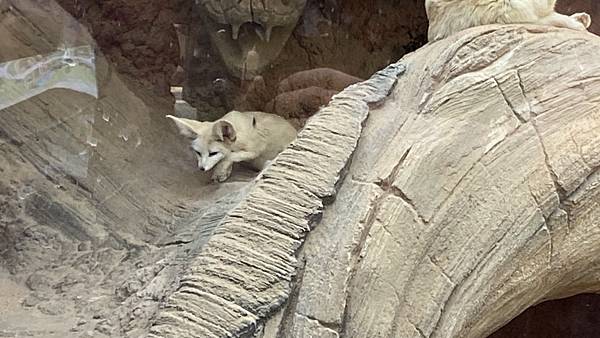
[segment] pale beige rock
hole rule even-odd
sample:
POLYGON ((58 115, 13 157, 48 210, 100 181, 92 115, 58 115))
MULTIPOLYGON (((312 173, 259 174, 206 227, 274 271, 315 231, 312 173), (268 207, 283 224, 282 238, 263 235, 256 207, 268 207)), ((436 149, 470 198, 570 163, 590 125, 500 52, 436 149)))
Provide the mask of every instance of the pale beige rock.
POLYGON ((391 78, 379 74, 367 82, 350 87, 311 120, 292 147, 284 152, 222 223, 192 263, 192 267, 152 327, 152 337, 235 336, 292 337, 485 337, 533 304, 578 293, 600 291, 600 82, 600 39, 595 35, 546 27, 522 26, 488 26, 475 28, 411 53, 387 72, 406 68, 387 99, 372 99, 373 92, 386 92, 391 78), (335 201, 321 212, 322 200, 335 194, 335 201), (360 128, 369 110, 363 100, 373 102, 364 128, 360 128))
POLYGON ((194 156, 176 130, 165 122, 164 115, 173 109, 171 102, 154 96, 148 89, 120 74, 99 50, 85 28, 53 1, 11 0, 0 2, 0 132, 0 328, 1 337, 75 338, 80 337, 140 337, 147 331, 162 300, 174 290, 190 256, 201 250, 225 215, 243 196, 248 179, 238 171, 231 181, 220 185, 207 184, 210 174, 194 170, 194 156))

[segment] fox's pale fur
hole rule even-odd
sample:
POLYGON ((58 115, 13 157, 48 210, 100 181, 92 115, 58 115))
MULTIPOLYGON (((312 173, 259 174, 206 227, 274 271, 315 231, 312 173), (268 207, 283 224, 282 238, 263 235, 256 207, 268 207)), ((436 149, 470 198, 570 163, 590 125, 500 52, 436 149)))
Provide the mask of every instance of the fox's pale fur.
POLYGON ((546 25, 584 31, 591 25, 591 17, 586 13, 578 13, 568 16, 554 12, 556 0, 426 0, 425 5, 429 23, 428 41, 439 40, 471 27, 490 24, 509 24, 526 23, 546 25))
POLYGON ((238 162, 246 162, 258 170, 262 170, 269 161, 273 159, 295 139, 297 131, 289 122, 279 116, 262 112, 247 112, 231 111, 217 121, 211 122, 203 122, 166 115, 174 120, 181 134, 192 140, 192 148, 198 158, 198 166, 201 170, 208 171, 214 168, 212 179, 221 182, 226 180, 230 176, 233 163, 238 162))

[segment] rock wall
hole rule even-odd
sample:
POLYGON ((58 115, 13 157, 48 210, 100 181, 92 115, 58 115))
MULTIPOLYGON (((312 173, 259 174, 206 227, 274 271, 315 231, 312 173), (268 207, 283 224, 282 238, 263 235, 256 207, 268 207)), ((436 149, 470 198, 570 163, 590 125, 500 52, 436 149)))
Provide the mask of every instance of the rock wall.
MULTIPOLYGON (((181 29, 189 34, 188 42, 200 49, 187 71, 186 99, 208 117, 219 116, 231 108, 263 109, 263 103, 245 102, 242 94, 247 90, 246 86, 228 72, 219 55, 214 49, 203 25, 203 18, 194 8, 193 1, 180 0, 158 1, 133 1, 113 0, 107 1, 83 0, 79 1, 57 0, 60 4, 89 29, 100 47, 119 72, 130 76, 163 96, 168 96, 168 84, 181 84, 181 74, 176 73, 177 66, 181 65, 179 45, 174 24, 182 25, 181 29)), ((329 67, 360 78, 366 78, 374 72, 426 43, 427 24, 423 0, 406 0, 365 2, 361 1, 309 0, 294 32, 278 58, 264 74, 267 90, 274 93, 280 81, 294 72, 321 67, 329 67)), ((588 11, 593 17, 592 32, 600 33, 600 20, 594 20, 596 14, 600 16, 599 4, 593 0, 559 1, 557 9, 565 13, 588 11)))
MULTIPOLYGON (((212 118, 233 107, 263 110, 266 102, 274 98, 279 83, 294 72, 323 67, 331 68, 359 78, 367 78, 376 71, 426 43, 427 22, 423 2, 419 0, 383 1, 366 2, 358 0, 342 1, 329 1, 309 0, 295 29, 279 56, 263 74, 266 96, 262 102, 247 102, 242 95, 247 89, 248 85, 233 77, 222 64, 220 56, 212 47, 207 34, 203 34, 202 17, 197 18, 198 26, 192 27, 191 36, 197 36, 195 47, 201 51, 191 62, 189 73, 188 90, 186 97, 198 107, 200 112, 212 118), (228 89, 223 93, 223 87, 228 89)), ((305 113, 305 117, 313 113, 313 110, 305 113)))
POLYGON ((190 14, 193 1, 181 0, 153 0, 149 1, 139 0, 132 1, 121 0, 98 1, 94 0, 58 0, 57 2, 62 6, 81 24, 87 28, 100 48, 117 71, 136 80, 142 86, 153 89, 162 96, 168 97, 171 80, 179 63, 179 46, 175 29, 173 25, 179 23, 190 23, 190 14))
POLYGON ((249 176, 234 176, 233 181, 219 186, 209 184, 209 174, 195 171, 195 159, 186 142, 164 116, 172 107, 170 102, 153 94, 151 90, 124 80, 100 51, 93 49, 94 41, 86 29, 54 2, 15 0, 0 2, 0 121, 0 337, 76 338, 142 337, 162 300, 185 266, 190 253, 202 246, 223 216, 239 198, 249 176), (65 41, 82 48, 64 48, 65 41))
MULTIPOLYGON (((234 104, 233 98, 225 102, 210 100, 214 96, 213 83, 215 79, 224 79, 231 82, 229 89, 234 95, 239 91, 240 83, 227 72, 206 35, 202 33, 202 18, 192 10, 193 1, 178 0, 160 1, 126 1, 120 0, 102 1, 86 0, 78 1, 58 0, 63 7, 88 28, 107 57, 115 64, 118 71, 142 81, 144 86, 152 86, 163 95, 167 93, 169 81, 179 63, 179 48, 173 23, 189 27, 194 33, 192 37, 202 50, 190 71, 194 88, 191 100, 202 110, 215 109, 230 109, 234 104)), ((410 51, 414 50, 426 42, 426 20, 422 1, 414 0, 365 2, 357 0, 345 1, 326 1, 310 0, 295 32, 271 70, 264 75, 270 88, 274 88, 280 80, 296 71, 320 67, 331 67, 364 78, 410 51)))

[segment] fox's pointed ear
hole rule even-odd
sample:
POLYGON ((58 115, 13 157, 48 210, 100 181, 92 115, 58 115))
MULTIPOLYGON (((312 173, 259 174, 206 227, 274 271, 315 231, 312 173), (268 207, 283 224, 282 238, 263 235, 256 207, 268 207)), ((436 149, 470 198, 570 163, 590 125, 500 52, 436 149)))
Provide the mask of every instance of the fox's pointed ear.
POLYGON ((216 137, 221 141, 232 143, 236 141, 236 132, 232 124, 226 121, 217 121, 213 126, 213 132, 216 137))
POLYGON ((188 138, 196 138, 197 134, 195 130, 194 129, 194 123, 198 121, 196 121, 183 118, 179 118, 171 115, 166 115, 166 117, 172 119, 175 123, 179 130, 181 134, 182 135, 188 138))

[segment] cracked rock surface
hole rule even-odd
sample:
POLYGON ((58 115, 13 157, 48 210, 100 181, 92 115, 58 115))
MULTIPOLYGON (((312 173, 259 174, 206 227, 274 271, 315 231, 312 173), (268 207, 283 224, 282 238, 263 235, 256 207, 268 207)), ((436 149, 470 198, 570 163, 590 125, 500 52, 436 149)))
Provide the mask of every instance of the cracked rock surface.
MULTIPOLYGON (((173 108, 169 101, 153 98, 148 88, 136 87, 136 95, 100 53, 95 53, 91 65, 92 82, 98 86, 99 97, 72 90, 49 88, 35 92, 37 83, 43 83, 44 76, 62 76, 43 61, 54 55, 66 36, 79 45, 94 46, 93 39, 77 23, 55 3, 49 16, 38 3, 22 0, 16 8, 0 2, 0 40, 5 48, 0 49, 0 63, 5 71, 12 61, 38 55, 37 59, 25 59, 31 71, 16 73, 29 75, 32 95, 5 75, 0 80, 0 90, 4 104, 0 116, 0 337, 74 338, 79 337, 143 337, 162 301, 176 287, 179 277, 187 267, 188 259, 203 247, 224 216, 243 195, 248 178, 238 172, 227 184, 208 185, 209 177, 195 170, 195 160, 187 144, 163 116, 173 108), (36 20, 40 13, 46 13, 43 20, 36 20)), ((68 69, 66 79, 77 78, 77 64, 68 69)))

